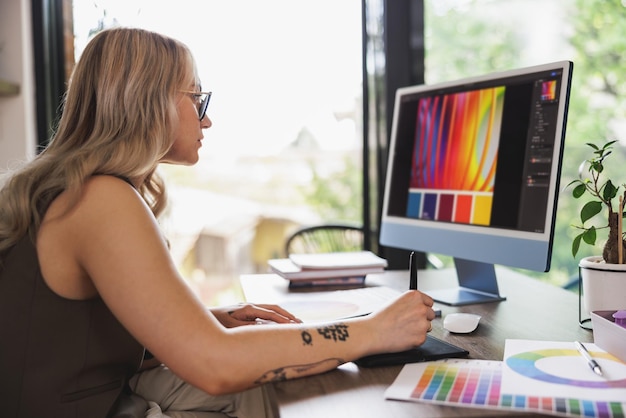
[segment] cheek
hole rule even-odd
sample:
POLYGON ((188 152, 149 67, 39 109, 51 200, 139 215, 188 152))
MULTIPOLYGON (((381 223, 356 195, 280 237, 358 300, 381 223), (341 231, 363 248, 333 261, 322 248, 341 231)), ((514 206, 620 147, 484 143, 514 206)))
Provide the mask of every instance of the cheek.
MULTIPOLYGON (((175 120, 172 124, 172 129, 170 130, 171 144, 170 148, 181 147, 181 143, 185 142, 185 139, 189 137, 193 129, 194 120, 191 119, 189 109, 181 108, 179 105, 177 116, 175 120)), ((194 112, 196 111, 192 109, 194 112)))
POLYGON ((168 151, 162 161, 166 161, 172 163, 186 165, 194 164, 199 160, 197 140, 189 140, 195 137, 188 132, 184 132, 178 131, 174 136, 174 140, 168 151))

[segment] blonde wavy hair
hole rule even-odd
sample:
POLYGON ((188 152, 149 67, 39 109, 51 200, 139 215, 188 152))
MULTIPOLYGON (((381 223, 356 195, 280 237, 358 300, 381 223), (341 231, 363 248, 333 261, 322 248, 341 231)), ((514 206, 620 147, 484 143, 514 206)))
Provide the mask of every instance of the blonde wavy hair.
POLYGON ((160 160, 171 147, 177 122, 176 98, 179 90, 195 83, 195 65, 188 47, 175 40, 143 29, 118 28, 101 31, 88 44, 75 67, 64 100, 62 114, 56 132, 47 148, 30 162, 8 175, 0 192, 0 254, 4 253, 28 233, 34 241, 47 207, 61 192, 68 192, 74 204, 79 200, 83 185, 92 175, 112 175, 126 179, 138 186, 138 190, 156 217, 165 209, 166 197, 164 183, 155 171, 160 160))

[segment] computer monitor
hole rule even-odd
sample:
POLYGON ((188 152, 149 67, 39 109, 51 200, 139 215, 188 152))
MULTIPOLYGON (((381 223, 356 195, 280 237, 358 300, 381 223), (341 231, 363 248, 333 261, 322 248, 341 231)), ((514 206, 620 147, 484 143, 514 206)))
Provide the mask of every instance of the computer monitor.
POLYGON ((540 271, 549 271, 573 62, 563 61, 432 85, 422 85, 399 88, 396 93, 381 222, 380 243, 384 246, 454 256, 459 287, 428 292, 436 301, 453 306, 503 300, 499 293, 494 264, 540 271))

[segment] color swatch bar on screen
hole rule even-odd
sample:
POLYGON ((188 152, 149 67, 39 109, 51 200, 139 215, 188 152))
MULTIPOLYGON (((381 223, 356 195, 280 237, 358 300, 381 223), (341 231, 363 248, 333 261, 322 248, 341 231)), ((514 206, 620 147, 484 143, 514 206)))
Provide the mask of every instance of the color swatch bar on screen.
POLYGON ((459 192, 424 190, 410 190, 408 198, 406 216, 411 218, 480 225, 489 225, 491 220, 491 212, 493 197, 492 193, 474 192, 459 192))
POLYGON ((545 412, 558 415, 578 417, 621 418, 626 417, 626 410, 623 403, 556 398, 501 394, 502 363, 494 361, 461 360, 463 361, 450 361, 432 362, 426 366, 417 384, 411 394, 411 400, 426 401, 461 406, 465 406, 489 408, 503 408, 507 409, 545 412))

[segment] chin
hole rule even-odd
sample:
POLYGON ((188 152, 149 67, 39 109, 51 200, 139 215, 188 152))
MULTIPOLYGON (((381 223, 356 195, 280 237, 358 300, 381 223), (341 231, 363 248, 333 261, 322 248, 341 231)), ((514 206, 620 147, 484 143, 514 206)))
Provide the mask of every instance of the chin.
POLYGON ((199 157, 197 153, 196 155, 193 156, 189 156, 189 158, 166 158, 161 160, 160 163, 175 165, 189 166, 193 166, 194 165, 199 161, 199 157))
POLYGON ((189 166, 194 165, 199 161, 199 157, 196 153, 195 157, 187 161, 184 165, 188 165, 189 166))
POLYGON ((185 166, 192 166, 196 164, 199 160, 200 159, 197 158, 193 159, 187 159, 183 161, 176 162, 175 164, 185 166))

